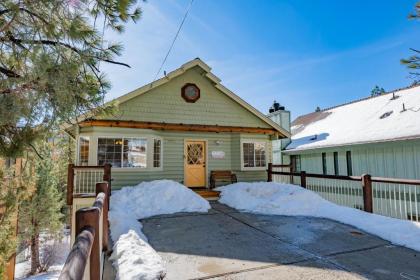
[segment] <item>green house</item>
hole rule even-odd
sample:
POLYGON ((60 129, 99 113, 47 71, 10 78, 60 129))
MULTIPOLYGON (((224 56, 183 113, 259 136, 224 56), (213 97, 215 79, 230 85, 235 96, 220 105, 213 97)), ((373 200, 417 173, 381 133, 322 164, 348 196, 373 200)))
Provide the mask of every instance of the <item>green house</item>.
POLYGON ((91 115, 85 116, 74 125, 66 129, 77 141, 77 149, 76 166, 100 166, 110 162, 112 166, 113 189, 158 179, 170 179, 184 184, 189 187, 209 187, 209 173, 214 170, 228 170, 236 174, 238 181, 258 181, 267 179, 266 169, 268 164, 272 159, 272 140, 290 137, 290 133, 280 125, 263 114, 222 85, 219 78, 212 74, 209 66, 197 58, 185 64, 162 78, 120 97, 113 101, 118 108, 117 113, 107 117, 91 115))

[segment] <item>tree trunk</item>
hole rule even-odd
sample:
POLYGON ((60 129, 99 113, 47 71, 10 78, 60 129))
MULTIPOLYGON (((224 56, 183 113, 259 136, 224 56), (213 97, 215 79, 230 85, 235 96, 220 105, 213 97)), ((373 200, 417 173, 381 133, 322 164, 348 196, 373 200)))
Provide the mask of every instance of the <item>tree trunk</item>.
POLYGON ((30 274, 32 274, 32 275, 37 273, 40 266, 39 251, 39 234, 37 228, 37 222, 35 221, 31 222, 33 223, 34 233, 31 238, 31 270, 30 274))

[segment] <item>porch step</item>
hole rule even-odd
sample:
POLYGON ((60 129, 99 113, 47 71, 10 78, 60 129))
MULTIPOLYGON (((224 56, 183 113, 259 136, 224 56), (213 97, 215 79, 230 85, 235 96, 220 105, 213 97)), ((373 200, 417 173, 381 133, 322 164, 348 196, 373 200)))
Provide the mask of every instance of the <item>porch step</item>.
POLYGON ((194 190, 197 194, 206 199, 218 199, 219 197, 220 192, 219 191, 207 190, 194 190))

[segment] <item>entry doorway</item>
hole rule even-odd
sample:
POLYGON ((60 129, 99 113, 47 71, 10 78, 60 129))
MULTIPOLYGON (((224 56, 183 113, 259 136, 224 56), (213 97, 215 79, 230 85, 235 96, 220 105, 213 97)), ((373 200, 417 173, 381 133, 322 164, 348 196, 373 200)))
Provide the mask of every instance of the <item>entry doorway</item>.
POLYGON ((187 187, 196 188, 206 187, 206 163, 207 159, 206 150, 206 141, 200 140, 186 140, 184 150, 184 183, 187 187))

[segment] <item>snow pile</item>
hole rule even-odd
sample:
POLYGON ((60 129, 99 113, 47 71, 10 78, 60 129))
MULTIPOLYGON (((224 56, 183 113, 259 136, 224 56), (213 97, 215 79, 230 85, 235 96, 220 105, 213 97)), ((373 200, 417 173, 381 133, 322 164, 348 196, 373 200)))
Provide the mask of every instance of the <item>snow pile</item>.
POLYGON ((114 247, 114 249, 110 259, 118 269, 117 279, 142 279, 147 280, 162 279, 166 273, 160 256, 156 254, 152 247, 138 236, 135 231, 131 230, 129 232, 120 236, 114 247))
POLYGON ((260 182, 256 183, 238 183, 218 188, 221 192, 221 197, 220 202, 237 209, 249 212, 263 214, 297 216, 310 216, 330 219, 354 226, 364 231, 378 236, 393 243, 420 251, 420 223, 397 219, 369 213, 352 208, 337 205, 325 200, 315 193, 299 186, 286 184, 260 182))
POLYGON ((354 143, 362 143, 419 137, 420 117, 420 86, 414 87, 394 92, 394 99, 391 93, 337 107, 316 113, 312 113, 312 116, 302 116, 292 128, 293 132, 292 141, 287 147, 286 150, 297 149, 308 149, 354 143), (403 103, 405 107, 403 110, 403 103))
POLYGON ((112 239, 116 242, 113 248, 115 253, 113 256, 113 263, 117 270, 117 278, 121 280, 126 279, 159 279, 164 273, 164 269, 163 262, 159 255, 147 244, 147 238, 142 232, 142 224, 137 220, 149 217, 164 214, 171 214, 179 212, 207 212, 210 208, 210 204, 204 199, 185 186, 176 182, 168 180, 159 180, 150 182, 143 182, 133 187, 125 187, 118 191, 113 192, 110 201, 110 206, 109 219, 112 239))

